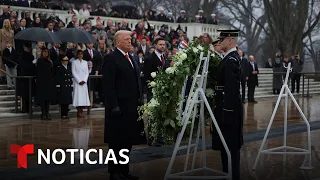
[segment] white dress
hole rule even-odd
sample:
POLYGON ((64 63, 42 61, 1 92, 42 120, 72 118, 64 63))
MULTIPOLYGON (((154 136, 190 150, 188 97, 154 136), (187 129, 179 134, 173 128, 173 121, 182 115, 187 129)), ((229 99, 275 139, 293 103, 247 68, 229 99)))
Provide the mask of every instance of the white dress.
POLYGON ((89 97, 87 82, 89 75, 88 63, 84 60, 81 61, 77 59, 71 62, 72 66, 73 84, 73 105, 74 107, 83 106, 90 106, 90 102, 89 97), (79 83, 84 80, 85 84, 81 85, 79 83))

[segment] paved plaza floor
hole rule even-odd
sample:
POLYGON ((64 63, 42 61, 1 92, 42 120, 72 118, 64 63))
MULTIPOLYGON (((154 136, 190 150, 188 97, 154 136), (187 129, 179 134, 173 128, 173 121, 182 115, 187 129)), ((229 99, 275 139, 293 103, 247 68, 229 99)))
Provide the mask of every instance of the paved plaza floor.
MULTIPOLYGON (((76 128, 90 128, 89 148, 98 148, 107 149, 107 145, 103 143, 104 125, 104 112, 94 112, 84 119, 76 119, 72 113, 70 120, 62 121, 58 117, 54 117, 52 121, 41 121, 37 116, 32 119, 24 118, 0 119, 0 179, 8 180, 19 179, 51 179, 62 180, 66 179, 89 180, 109 179, 106 165, 81 165, 77 164, 73 165, 68 164, 58 165, 37 165, 37 154, 28 156, 28 169, 16 169, 16 155, 10 154, 10 144, 34 144, 36 149, 40 149, 72 148, 72 131, 76 128)), ((303 161, 304 156, 299 155, 293 156, 289 154, 284 162, 284 155, 265 155, 261 158, 255 171, 252 170, 257 155, 276 102, 276 98, 266 99, 261 99, 257 104, 245 103, 245 110, 244 133, 245 144, 241 151, 241 173, 242 179, 255 179, 278 180, 282 179, 297 180, 311 180, 320 178, 320 142, 319 138, 320 134, 320 96, 315 96, 311 98, 298 98, 297 101, 309 122, 311 126, 312 150, 312 160, 313 170, 307 171, 298 170, 303 161)), ((164 147, 152 147, 145 145, 145 146, 135 146, 130 158, 131 162, 130 168, 134 175, 138 175, 143 180, 161 180, 163 179, 172 154, 172 146, 164 147)), ((293 103, 289 99, 288 112, 288 130, 287 145, 302 148, 306 148, 307 142, 306 127, 293 103)), ((284 105, 283 101, 280 105, 270 132, 270 137, 266 144, 267 148, 282 146, 283 138, 283 125, 284 105)), ((220 159, 219 152, 210 149, 211 145, 210 135, 207 131, 206 137, 207 142, 207 167, 221 170, 220 159)), ((173 169, 174 173, 183 170, 184 165, 185 153, 181 152, 176 159, 173 169)), ((196 167, 200 167, 201 163, 201 151, 197 155, 197 160, 196 167)))

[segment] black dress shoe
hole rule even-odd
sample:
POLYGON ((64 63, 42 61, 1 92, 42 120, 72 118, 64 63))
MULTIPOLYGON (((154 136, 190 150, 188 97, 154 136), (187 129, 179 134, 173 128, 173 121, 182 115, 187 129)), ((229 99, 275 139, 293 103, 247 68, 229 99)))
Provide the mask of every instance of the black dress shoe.
POLYGON ((131 180, 129 179, 125 176, 126 175, 116 173, 111 175, 110 176, 110 180, 131 180))
POLYGON ((128 179, 133 180, 139 180, 139 177, 137 176, 135 176, 128 174, 126 175, 125 175, 128 179))

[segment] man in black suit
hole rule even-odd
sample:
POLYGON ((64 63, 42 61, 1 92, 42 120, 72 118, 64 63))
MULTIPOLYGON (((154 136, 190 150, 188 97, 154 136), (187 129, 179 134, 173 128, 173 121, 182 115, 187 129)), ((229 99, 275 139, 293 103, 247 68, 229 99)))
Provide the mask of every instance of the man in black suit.
MULTIPOLYGON (((86 44, 87 49, 84 51, 83 56, 84 60, 93 62, 92 63, 92 68, 90 74, 91 75, 99 75, 101 71, 101 67, 102 59, 99 53, 93 48, 93 44, 91 42, 90 44, 86 44)), ((91 106, 93 106, 93 103, 99 103, 98 100, 98 98, 96 98, 95 92, 99 92, 98 88, 99 79, 90 79, 90 92, 91 106)), ((101 96, 101 93, 100 94, 101 96)))
POLYGON ((144 36, 141 40, 141 45, 138 47, 138 51, 139 50, 143 51, 143 55, 146 57, 148 54, 149 56, 149 51, 150 49, 147 45, 147 41, 145 37, 144 36))
MULTIPOLYGON (((144 77, 145 85, 148 86, 149 82, 153 81, 153 79, 151 75, 152 72, 158 72, 158 69, 159 67, 164 70, 170 66, 170 62, 168 62, 164 54, 166 48, 166 44, 165 39, 161 38, 157 38, 153 43, 155 48, 155 51, 149 56, 145 59, 144 64, 144 68, 143 73, 144 71, 144 77)), ((148 101, 152 99, 152 97, 151 88, 147 88, 147 97, 148 101)))
MULTIPOLYGON (((17 52, 18 55, 21 55, 23 52, 23 44, 24 44, 28 41, 20 40, 16 39, 15 42, 15 48, 17 52)), ((20 28, 17 28, 14 32, 15 35, 20 32, 20 31, 25 30, 26 26, 26 19, 22 18, 21 20, 20 18, 20 28)))
POLYGON ((257 64, 255 61, 254 56, 250 55, 249 57, 248 74, 248 79, 247 83, 248 87, 248 102, 258 103, 255 101, 254 96, 255 91, 255 87, 258 86, 258 76, 259 72, 257 64))
POLYGON ((241 83, 242 95, 241 93, 242 97, 242 102, 245 103, 246 84, 248 79, 248 60, 245 58, 243 53, 242 50, 238 49, 238 53, 240 58, 241 74, 241 83))
POLYGON ((86 44, 87 49, 85 50, 83 54, 84 54, 83 56, 84 60, 89 61, 91 61, 93 65, 93 68, 91 74, 94 75, 98 75, 101 70, 102 60, 100 54, 93 48, 93 44, 92 43, 90 44, 86 44))
MULTIPOLYGON (((144 126, 143 121, 137 121, 139 115, 137 109, 141 102, 142 93, 141 89, 140 70, 138 65, 128 53, 131 47, 131 31, 120 30, 115 34, 114 39, 116 47, 114 51, 106 55, 104 59, 103 72, 103 77, 102 82, 105 95, 105 143, 109 143, 109 148, 114 150, 117 160, 125 161, 119 155, 119 151, 122 149, 128 149, 130 154, 132 146, 138 144, 146 143, 146 139, 144 131, 144 126)), ((108 165, 108 172, 109 170, 111 180, 118 180, 137 179, 139 178, 129 174, 129 165, 114 164, 111 160, 108 165)))
POLYGON ((54 43, 53 45, 52 43, 52 48, 50 50, 50 58, 52 61, 55 69, 59 64, 60 66, 61 62, 59 58, 60 51, 59 53, 60 44, 58 44, 54 43))

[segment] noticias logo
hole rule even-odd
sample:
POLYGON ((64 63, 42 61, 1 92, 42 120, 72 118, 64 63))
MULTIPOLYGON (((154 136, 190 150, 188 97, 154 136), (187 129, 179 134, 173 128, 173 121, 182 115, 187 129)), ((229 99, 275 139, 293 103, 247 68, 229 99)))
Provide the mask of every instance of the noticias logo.
MULTIPOLYGON (((77 159, 81 165, 85 162, 92 165, 97 164, 108 164, 110 160, 115 164, 128 164, 130 160, 128 155, 124 153, 129 153, 129 149, 121 149, 119 152, 119 156, 125 160, 123 161, 117 161, 116 155, 112 149, 108 149, 106 157, 104 159, 104 154, 102 149, 90 149, 86 150, 82 149, 65 149, 67 150, 60 149, 56 149, 52 151, 48 148, 45 153, 42 149, 38 149, 37 158, 37 164, 41 165, 43 161, 47 164, 51 164, 51 162, 58 165, 65 163, 67 159, 67 153, 70 153, 70 164, 75 164, 75 159, 77 159), (98 153, 98 160, 90 160, 90 153, 98 153), (76 157, 76 153, 79 155, 76 157)), ((27 144, 22 146, 15 144, 10 144, 10 150, 11 154, 17 154, 17 168, 27 168, 27 155, 34 154, 34 144, 27 144)))

